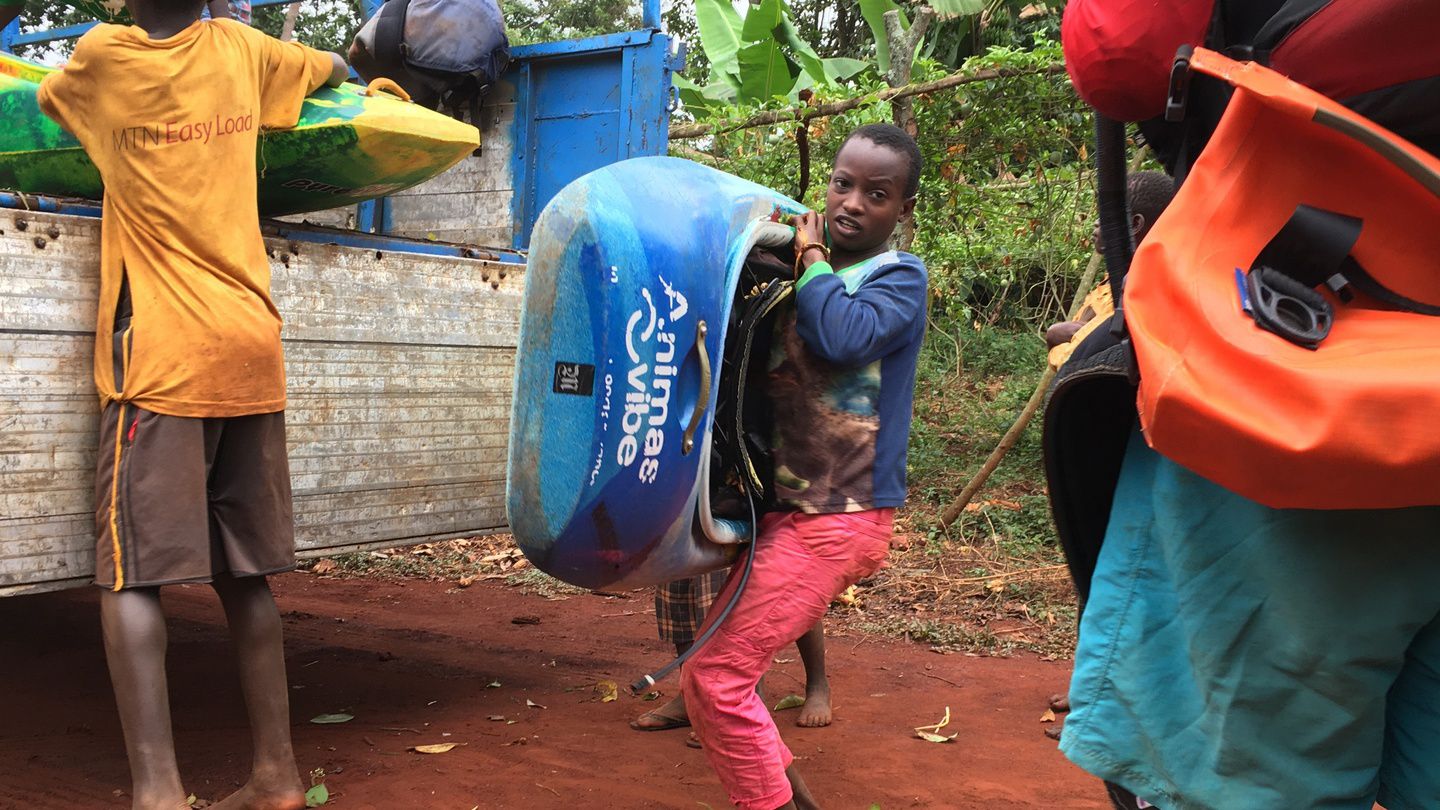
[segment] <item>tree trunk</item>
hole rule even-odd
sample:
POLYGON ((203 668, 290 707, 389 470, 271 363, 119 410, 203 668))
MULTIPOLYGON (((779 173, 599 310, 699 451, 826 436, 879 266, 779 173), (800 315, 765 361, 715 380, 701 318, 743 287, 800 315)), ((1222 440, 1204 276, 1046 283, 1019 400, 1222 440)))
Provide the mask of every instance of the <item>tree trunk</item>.
MULTIPOLYGON (((902 28, 898 10, 887 11, 883 18, 890 55, 890 64, 885 76, 886 83, 892 88, 906 87, 910 81, 915 53, 924 34, 935 17, 933 10, 927 6, 921 8, 908 31, 902 28)), ((915 137, 918 133, 915 118, 912 97, 907 96, 891 99, 893 124, 915 137)), ((895 245, 901 250, 909 250, 913 244, 915 232, 914 216, 910 216, 900 223, 895 245)))
POLYGON ((294 31, 298 17, 300 6, 298 1, 287 6, 286 13, 279 38, 283 41, 291 41, 294 35, 294 31))

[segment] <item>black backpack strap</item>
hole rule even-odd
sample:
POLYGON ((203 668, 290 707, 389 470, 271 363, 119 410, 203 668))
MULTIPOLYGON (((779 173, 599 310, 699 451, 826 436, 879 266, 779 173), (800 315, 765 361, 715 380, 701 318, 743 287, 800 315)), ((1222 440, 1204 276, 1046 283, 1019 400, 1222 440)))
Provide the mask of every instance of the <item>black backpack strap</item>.
POLYGON ((1127 186, 1128 169, 1126 155, 1125 124, 1095 113, 1096 148, 1095 152, 1098 216, 1115 315, 1109 329, 1118 341, 1125 339, 1123 310, 1123 285, 1133 257, 1134 246, 1130 229, 1127 186))
POLYGON ((1107 530, 1112 504, 1127 444, 1136 426, 1136 387, 1132 380, 1134 359, 1129 346, 1113 343, 1093 353, 1085 353, 1086 344, 1102 344, 1110 337, 1107 330, 1097 328, 1058 373, 1047 395, 1042 424, 1042 444, 1047 485, 1057 533, 1082 605, 1088 599, 1090 583, 1107 530))
POLYGON ((1362 220, 1332 211, 1301 204, 1287 222, 1256 258, 1254 267, 1269 266, 1309 288, 1327 286, 1345 301, 1349 301, 1351 288, 1399 310, 1430 316, 1440 316, 1440 307, 1415 300, 1388 288, 1350 255, 1361 233, 1362 220))
POLYGON ((404 33, 406 13, 410 0, 386 0, 376 13, 377 20, 374 38, 374 50, 372 54, 383 75, 397 81, 406 74, 404 33))
POLYGON ((1316 349, 1328 334, 1334 315, 1331 303, 1314 290, 1324 285, 1348 304, 1355 290, 1398 310, 1429 316, 1440 316, 1440 307, 1417 301, 1388 288, 1365 269, 1351 254, 1364 225, 1361 219, 1307 205, 1301 204, 1255 259, 1248 273, 1237 272, 1244 310, 1262 327, 1306 348, 1316 349))

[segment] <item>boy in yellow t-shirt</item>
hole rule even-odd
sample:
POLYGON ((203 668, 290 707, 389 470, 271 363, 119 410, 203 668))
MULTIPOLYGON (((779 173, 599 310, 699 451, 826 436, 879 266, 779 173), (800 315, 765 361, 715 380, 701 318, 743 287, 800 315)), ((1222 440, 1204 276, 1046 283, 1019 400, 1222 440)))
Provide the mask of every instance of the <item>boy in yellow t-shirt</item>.
POLYGON ((200 21, 203 0, 126 0, 136 26, 99 25, 79 40, 70 63, 39 86, 40 109, 77 137, 105 181, 95 379, 102 401, 100 455, 97 474, 97 573, 105 647, 129 756, 135 808, 186 807, 172 741, 164 664, 166 633, 158 586, 184 582, 210 582, 221 599, 240 659, 240 676, 255 745, 250 779, 240 791, 213 806, 219 810, 302 808, 305 801, 291 746, 280 618, 264 575, 294 567, 293 528, 284 428, 285 383, 278 313, 269 296, 270 273, 258 223, 256 153, 259 130, 295 126, 304 97, 324 85, 338 85, 348 73, 339 56, 276 40, 232 20, 200 21))

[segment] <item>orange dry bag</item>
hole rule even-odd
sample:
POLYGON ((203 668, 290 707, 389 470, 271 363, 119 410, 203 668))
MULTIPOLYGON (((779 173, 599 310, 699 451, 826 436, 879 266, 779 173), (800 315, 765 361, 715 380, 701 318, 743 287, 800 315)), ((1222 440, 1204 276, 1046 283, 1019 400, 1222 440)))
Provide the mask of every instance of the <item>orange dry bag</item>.
POLYGON ((1124 316, 1139 368, 1138 411, 1145 438, 1156 451, 1244 497, 1276 508, 1384 508, 1440 504, 1440 161, 1371 121, 1269 69, 1196 48, 1189 67, 1231 84, 1236 89, 1221 122, 1169 207, 1137 250, 1124 290, 1124 316))

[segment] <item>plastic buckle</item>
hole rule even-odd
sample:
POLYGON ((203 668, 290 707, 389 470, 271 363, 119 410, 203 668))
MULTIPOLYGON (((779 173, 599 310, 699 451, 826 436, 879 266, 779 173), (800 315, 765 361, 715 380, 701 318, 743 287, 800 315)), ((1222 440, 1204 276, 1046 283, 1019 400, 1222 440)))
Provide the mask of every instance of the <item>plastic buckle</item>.
POLYGON ((1190 81, 1190 64, 1194 50, 1193 46, 1187 44, 1180 47, 1177 51, 1170 74, 1164 120, 1168 122, 1181 122, 1184 118, 1187 104, 1190 81))
POLYGON ((1140 372, 1137 355, 1132 341, 1128 336, 1119 343, 1124 349, 1126 378, 1129 385, 1133 387, 1138 386, 1140 381, 1140 372))
POLYGON ((1282 272, 1267 266, 1259 266, 1251 270, 1245 277, 1245 290, 1241 300, 1248 305, 1248 313, 1259 327, 1306 349, 1315 350, 1329 334, 1334 322, 1334 311, 1330 302, 1314 289, 1308 288, 1282 272))

